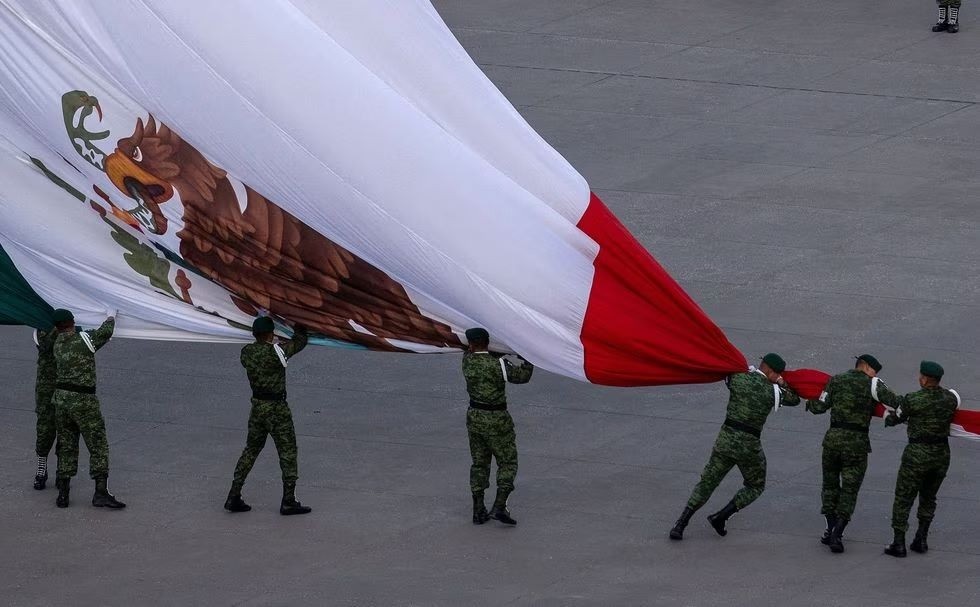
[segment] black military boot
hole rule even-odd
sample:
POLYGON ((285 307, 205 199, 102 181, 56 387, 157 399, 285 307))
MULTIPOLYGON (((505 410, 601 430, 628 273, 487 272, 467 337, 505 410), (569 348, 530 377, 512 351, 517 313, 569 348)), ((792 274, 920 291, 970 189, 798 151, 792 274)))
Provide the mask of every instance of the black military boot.
POLYGON ((938 9, 938 20, 936 24, 932 28, 932 32, 941 32, 946 31, 948 27, 947 16, 947 7, 941 6, 938 9))
POLYGON ((295 482, 283 482, 283 495, 280 508, 280 514, 285 516, 306 514, 312 512, 312 507, 304 506, 295 498, 295 482))
POLYGON ((33 486, 34 490, 44 490, 48 479, 47 468, 47 457, 37 456, 37 468, 33 486))
POLYGON ((228 495, 225 503, 224 504, 224 509, 234 513, 247 512, 251 510, 251 506, 244 502, 241 496, 241 488, 237 488, 233 486, 228 495))
POLYGON ((56 478, 56 486, 59 492, 56 501, 56 506, 59 508, 67 508, 69 505, 70 483, 70 478, 56 478))
POLYGON ((498 488, 494 503, 489 513, 489 517, 508 525, 516 525, 518 521, 514 520, 506 506, 510 491, 498 488))
POLYGON ((842 519, 836 519, 827 543, 832 553, 844 553, 844 545, 842 539, 843 533, 849 521, 841 518, 842 519))
POLYGON ((927 537, 930 525, 930 521, 920 520, 918 528, 915 536, 909 547, 913 551, 922 554, 926 553, 928 550, 927 537))
POLYGON ((484 492, 482 491, 472 493, 473 501, 473 513, 472 522, 476 525, 482 525, 491 519, 485 505, 484 492))
POLYGON ((685 507, 682 513, 672 529, 670 531, 669 536, 671 540, 683 540, 683 533, 695 511, 692 507, 685 507))
POLYGON ((711 525, 719 535, 723 536, 727 535, 726 523, 728 519, 738 511, 738 510, 733 499, 722 509, 716 513, 708 516, 707 519, 711 525))
POLYGON ((948 9, 947 30, 946 28, 947 33, 957 33, 959 29, 958 23, 959 7, 949 7, 948 9))
POLYGON ((894 538, 892 544, 885 548, 884 553, 897 558, 904 558, 907 556, 907 552, 905 542, 905 532, 895 531, 894 534, 894 538))
POLYGON ((829 515, 825 515, 826 523, 826 529, 820 541, 823 545, 829 545, 830 538, 832 534, 833 529, 836 523, 836 517, 829 515))
POLYGON ((92 505, 96 507, 103 507, 113 509, 121 509, 126 507, 126 504, 119 501, 107 490, 107 478, 96 479, 96 488, 92 500, 92 505))

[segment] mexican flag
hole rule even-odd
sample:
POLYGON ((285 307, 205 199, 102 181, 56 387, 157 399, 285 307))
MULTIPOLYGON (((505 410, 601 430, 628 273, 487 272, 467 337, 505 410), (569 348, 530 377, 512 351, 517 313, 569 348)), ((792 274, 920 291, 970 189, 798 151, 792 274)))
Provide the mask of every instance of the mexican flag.
POLYGON ((81 323, 96 324, 108 310, 119 310, 118 335, 151 339, 246 340, 254 317, 270 315, 285 336, 298 324, 309 328, 318 344, 407 352, 458 352, 466 327, 487 327, 498 350, 519 352, 542 368, 584 381, 621 386, 711 382, 746 368, 745 360, 719 329, 590 189, 585 179, 532 129, 470 59, 428 1, 190 3, 165 0, 102 2, 94 0, 4 0, 0 16, 0 244, 6 252, 0 305, 5 321, 43 325, 52 306, 71 308, 81 323))

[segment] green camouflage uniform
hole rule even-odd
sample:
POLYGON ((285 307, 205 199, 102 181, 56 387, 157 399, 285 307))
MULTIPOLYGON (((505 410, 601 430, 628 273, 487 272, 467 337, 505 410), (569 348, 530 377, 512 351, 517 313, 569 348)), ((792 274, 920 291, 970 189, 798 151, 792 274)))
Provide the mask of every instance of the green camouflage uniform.
POLYGON ((71 478, 77 473, 80 435, 83 439, 90 455, 90 477, 96 480, 107 478, 109 469, 108 444, 104 420, 95 390, 97 384, 95 354, 92 350, 98 350, 110 341, 114 328, 114 321, 108 318, 98 329, 84 332, 91 344, 91 350, 83 337, 83 332, 59 332, 53 348, 57 369, 57 386, 52 399, 56 409, 58 470, 57 478, 71 478))
POLYGON ((909 443, 904 450, 897 478, 892 517, 893 530, 904 534, 908 528, 908 517, 917 494, 919 499, 918 516, 919 522, 929 524, 934 518, 938 492, 947 472, 950 462, 950 450, 948 444, 949 427, 958 406, 958 400, 952 392, 939 386, 925 388, 901 397, 879 383, 876 394, 881 402, 895 409, 886 419, 886 426, 907 423, 909 443))
POLYGON ((36 334, 38 355, 37 362, 37 371, 35 389, 35 399, 37 419, 36 430, 36 453, 38 457, 47 457, 55 443, 56 433, 56 411, 52 399, 57 379, 57 369, 54 356, 54 344, 59 334, 54 328, 44 331, 38 330, 36 334))
POLYGON ((868 429, 876 404, 871 391, 872 378, 859 370, 854 369, 832 377, 819 400, 806 401, 806 409, 815 415, 831 411, 831 424, 823 439, 822 452, 823 484, 822 489, 822 514, 848 522, 855 511, 857 498, 868 466, 868 455, 871 451, 868 429))
POLYGON ((957 8, 961 7, 961 0, 937 0, 938 6, 943 7, 957 7, 957 8))
POLYGON ((463 355, 462 368, 470 400, 466 423, 472 459, 470 475, 470 484, 472 493, 480 493, 489 487, 489 479, 492 457, 497 460, 497 489, 509 494, 513 491, 518 465, 515 428, 512 417, 506 409, 505 387, 507 382, 518 384, 526 383, 532 378, 533 366, 526 362, 520 365, 514 365, 504 358, 485 352, 467 353, 463 355), (486 410, 476 407, 488 407, 499 410, 486 410))
POLYGON ((800 403, 800 398, 793 390, 776 386, 759 370, 731 375, 726 381, 730 394, 725 424, 720 430, 709 460, 688 502, 688 507, 696 511, 707 502, 713 492, 732 468, 737 466, 743 477, 744 485, 737 493, 734 499, 736 508, 742 509, 757 499, 764 491, 766 479, 766 460, 759 435, 770 413, 780 405, 795 406, 800 403), (779 402, 775 401, 778 390, 779 402))
POLYGON ((292 416, 286 398, 286 368, 276 351, 277 346, 281 349, 284 358, 289 359, 306 347, 309 338, 305 330, 297 329, 292 340, 280 347, 268 342, 256 341, 243 347, 241 353, 241 364, 245 368, 253 394, 249 419, 246 445, 235 468, 233 484, 233 492, 240 492, 258 456, 264 448, 268 435, 272 436, 277 452, 284 482, 295 482, 298 478, 297 444, 292 416))

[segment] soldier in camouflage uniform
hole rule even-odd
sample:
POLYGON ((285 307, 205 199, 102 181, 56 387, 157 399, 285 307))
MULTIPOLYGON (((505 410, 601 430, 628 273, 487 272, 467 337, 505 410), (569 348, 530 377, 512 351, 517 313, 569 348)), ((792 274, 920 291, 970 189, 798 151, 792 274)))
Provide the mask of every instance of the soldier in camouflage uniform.
POLYGON ((521 364, 516 365, 502 357, 489 352, 489 334, 485 329, 475 328, 465 331, 469 350, 463 355, 462 368, 470 401, 467 413, 467 428, 472 459, 470 474, 470 486, 473 498, 473 524, 483 524, 492 518, 509 525, 517 525, 507 508, 507 499, 514 489, 514 482, 518 467, 518 459, 514 422, 507 409, 505 390, 507 382, 518 384, 527 383, 532 376, 533 366, 521 358, 521 364), (484 493, 488 486, 492 458, 497 461, 497 491, 494 503, 488 514, 485 506, 484 493))
POLYGON ((108 442, 104 422, 96 392, 97 383, 95 353, 110 340, 114 329, 114 313, 98 329, 90 331, 76 330, 73 314, 60 308, 54 312, 54 320, 58 333, 53 349, 57 370, 57 381, 52 400, 56 407, 58 460, 56 484, 59 490, 56 506, 63 508, 69 506, 70 480, 77 472, 79 448, 79 435, 83 438, 90 455, 90 475, 96 485, 92 501, 93 507, 124 508, 125 504, 117 500, 107 489, 108 463, 108 442))
POLYGON ((725 380, 730 393, 726 418, 715 443, 709 460, 686 506, 669 535, 672 540, 681 540, 692 515, 706 503, 713 492, 732 468, 738 466, 745 484, 722 510, 709 516, 708 521, 720 536, 727 535, 726 522, 731 516, 757 499, 764 491, 766 479, 766 461, 760 438, 762 429, 770 413, 782 405, 797 406, 801 399, 786 383, 780 375, 785 369, 785 361, 778 354, 770 353, 763 357, 759 370, 753 367, 747 372, 731 375, 725 380))
POLYGON ((876 396, 879 401, 893 409, 885 419, 886 427, 907 423, 908 444, 904 450, 897 478, 892 517, 894 536, 893 543, 884 550, 887 555, 902 558, 907 555, 905 540, 910 510, 917 495, 919 500, 917 532, 911 546, 913 551, 924 553, 928 550, 927 539, 928 531, 935 514, 937 494, 946 475, 950 462, 948 439, 951 422, 960 403, 960 397, 955 391, 943 388, 940 384, 944 371, 940 364, 930 361, 920 363, 919 391, 902 396, 897 395, 880 383, 876 387, 876 396))
POLYGON ((938 8, 938 21, 932 28, 932 32, 940 32, 945 31, 949 33, 957 33, 959 29, 959 14, 961 6, 961 0, 937 0, 938 8))
POLYGON ((822 469, 823 473, 822 510, 827 526, 821 542, 829 547, 833 553, 843 553, 842 534, 853 514, 858 496, 868 465, 868 455, 871 451, 868 430, 877 402, 872 396, 872 385, 879 380, 875 377, 882 367, 876 358, 868 354, 858 356, 854 369, 832 377, 818 400, 807 401, 806 409, 815 415, 831 411, 831 423, 822 443, 822 469))
POLYGON ((241 493, 247 477, 270 434, 275 444, 282 473, 283 493, 280 509, 280 515, 297 515, 311 512, 311 508, 300 503, 295 496, 295 487, 298 476, 297 446, 293 420, 286 398, 286 361, 306 347, 309 338, 305 328, 297 326, 292 340, 283 346, 275 342, 274 323, 270 317, 258 317, 253 324, 253 334, 256 340, 242 348, 240 360, 246 371, 252 392, 251 404, 246 445, 235 468, 232 486, 223 508, 232 512, 246 512, 252 508, 242 500, 241 493))
POLYGON ((53 347, 59 333, 53 328, 35 331, 34 339, 38 352, 35 391, 35 400, 37 420, 36 427, 36 445, 37 467, 33 485, 35 490, 43 490, 48 479, 47 460, 56 438, 56 417, 55 406, 52 400, 57 378, 53 347))

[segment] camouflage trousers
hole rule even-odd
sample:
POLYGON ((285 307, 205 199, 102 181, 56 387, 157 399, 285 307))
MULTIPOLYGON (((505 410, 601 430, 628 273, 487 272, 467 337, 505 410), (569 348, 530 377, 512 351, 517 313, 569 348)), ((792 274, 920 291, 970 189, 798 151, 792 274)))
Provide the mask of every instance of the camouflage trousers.
POLYGON ((912 505, 918 495, 919 500, 918 513, 919 521, 931 522, 935 515, 938 492, 946 475, 950 462, 950 451, 948 445, 934 445, 910 444, 905 447, 897 478, 892 517, 892 526, 895 531, 904 532, 908 530, 908 520, 912 505))
POLYGON ((37 385, 35 391, 36 413, 37 417, 36 428, 36 454, 40 457, 48 457, 57 435, 56 407, 53 402, 54 385, 37 385))
POLYGON ((849 521, 855 509, 858 495, 868 466, 868 455, 866 450, 841 448, 824 445, 822 453, 822 467, 823 479, 821 496, 822 500, 822 514, 849 521))
POLYGON ((92 395, 56 389, 52 400, 56 410, 57 444, 57 478, 71 478, 77 474, 80 436, 84 441, 90 457, 89 471, 91 479, 100 479, 107 478, 109 468, 108 443, 104 419, 101 413, 98 398, 92 395))
POLYGON ((731 470, 737 466, 743 478, 743 486, 734 497, 735 506, 740 510, 759 498, 765 489, 766 477, 766 458, 759 439, 747 433, 724 426, 720 431, 708 462, 703 470, 700 481, 694 488, 687 505, 694 510, 701 508, 709 499, 714 491, 731 470))
POLYGON ((961 7, 961 0, 937 0, 938 6, 943 7, 957 7, 957 8, 961 7))
POLYGON ((248 424, 248 430, 245 447, 239 459, 234 472, 233 489, 240 491, 257 458, 266 444, 267 437, 271 435, 278 453, 283 482, 295 482, 298 478, 298 451, 293 421, 290 409, 285 401, 268 401, 252 399, 252 406, 248 424))
POLYGON ((472 463, 470 471, 470 490, 475 493, 483 491, 489 487, 489 480, 492 458, 497 460, 497 477, 496 481, 498 490, 512 493, 518 468, 518 456, 516 444, 516 434, 513 419, 507 411, 488 411, 468 408, 466 425, 468 433, 472 463))

